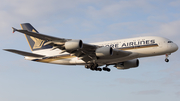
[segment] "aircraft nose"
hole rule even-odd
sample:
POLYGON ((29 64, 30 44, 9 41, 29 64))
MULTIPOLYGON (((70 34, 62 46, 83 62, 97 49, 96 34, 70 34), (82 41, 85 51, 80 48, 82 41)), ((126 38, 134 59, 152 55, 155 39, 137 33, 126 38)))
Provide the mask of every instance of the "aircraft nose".
POLYGON ((172 47, 174 51, 174 52, 178 50, 178 48, 177 44, 174 43, 173 47, 172 47))

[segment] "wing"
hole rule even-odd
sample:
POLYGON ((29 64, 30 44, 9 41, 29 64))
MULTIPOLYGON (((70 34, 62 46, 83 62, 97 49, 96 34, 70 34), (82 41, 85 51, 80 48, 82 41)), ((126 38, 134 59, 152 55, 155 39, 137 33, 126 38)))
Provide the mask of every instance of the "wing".
POLYGON ((36 58, 46 57, 44 55, 40 55, 32 53, 22 51, 11 49, 5 49, 3 50, 7 51, 21 55, 31 57, 38 57, 36 58))
MULTIPOLYGON (((84 43, 82 44, 83 48, 79 48, 74 50, 69 50, 67 49, 69 48, 65 47, 67 42, 74 41, 71 39, 59 38, 46 35, 38 33, 33 32, 26 30, 17 29, 13 28, 13 32, 17 31, 24 34, 37 38, 43 40, 48 41, 43 45, 49 45, 53 46, 53 49, 58 48, 62 50, 62 52, 68 52, 73 55, 78 57, 87 63, 91 63, 92 62, 98 58, 96 55, 96 51, 98 48, 102 48, 104 46, 93 45, 84 43)), ((131 52, 120 50, 116 50, 116 49, 112 51, 116 53, 110 58, 113 58, 119 56, 123 57, 127 56, 131 54, 131 52)), ((70 43, 70 49, 72 46, 73 48, 75 44, 74 43, 70 43)))
POLYGON ((65 42, 69 40, 71 39, 69 39, 59 38, 46 35, 38 33, 33 32, 26 30, 16 29, 12 27, 13 29, 13 33, 16 31, 20 32, 27 35, 32 36, 39 39, 46 40, 50 40, 51 41, 52 40, 60 42, 65 42))

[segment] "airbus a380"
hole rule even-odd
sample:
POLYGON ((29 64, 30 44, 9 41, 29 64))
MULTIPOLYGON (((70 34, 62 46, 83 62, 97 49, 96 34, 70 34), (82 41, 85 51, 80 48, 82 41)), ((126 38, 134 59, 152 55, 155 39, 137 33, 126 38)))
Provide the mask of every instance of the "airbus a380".
POLYGON ((113 65, 118 69, 125 69, 134 68, 139 66, 139 62, 138 58, 145 57, 164 55, 166 56, 165 61, 169 62, 168 56, 172 53, 178 50, 178 46, 170 40, 162 37, 153 36, 141 37, 125 39, 110 41, 94 43, 90 43, 90 44, 85 43, 84 44, 82 40, 59 38, 41 34, 30 24, 28 23, 24 23, 20 25, 22 29, 17 29, 13 28, 13 33, 17 31, 24 34, 28 42, 31 49, 32 53, 11 49, 4 49, 4 50, 15 53, 25 56, 25 59, 28 60, 47 63, 66 65, 85 65, 85 68, 97 71, 110 71, 109 65, 113 65), (102 66, 105 65, 105 67, 101 68, 99 67, 102 66))

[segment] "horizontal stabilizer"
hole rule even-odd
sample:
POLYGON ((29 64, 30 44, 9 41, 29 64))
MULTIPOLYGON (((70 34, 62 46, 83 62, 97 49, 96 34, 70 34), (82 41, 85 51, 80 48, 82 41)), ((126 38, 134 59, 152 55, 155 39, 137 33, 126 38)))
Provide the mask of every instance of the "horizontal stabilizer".
POLYGON ((31 57, 46 57, 44 55, 40 55, 32 53, 26 52, 21 51, 12 49, 5 49, 3 50, 7 51, 21 55, 31 57))

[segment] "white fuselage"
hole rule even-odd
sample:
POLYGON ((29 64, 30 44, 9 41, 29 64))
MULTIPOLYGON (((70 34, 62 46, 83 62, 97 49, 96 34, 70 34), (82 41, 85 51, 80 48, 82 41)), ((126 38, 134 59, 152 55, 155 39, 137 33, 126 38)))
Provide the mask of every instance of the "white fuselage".
MULTIPOLYGON (((174 52, 178 49, 178 46, 176 44, 169 40, 165 38, 152 36, 148 36, 150 37, 141 37, 133 38, 118 40, 102 42, 94 43, 90 43, 94 45, 112 47, 113 49, 117 49, 132 52, 132 54, 125 57, 121 57, 115 54, 114 53, 111 57, 104 59, 100 59, 96 60, 96 63, 100 64, 98 65, 111 64, 121 62, 137 58, 153 56, 168 54, 168 55, 174 52)), ((33 60, 35 61, 49 63, 67 65, 82 65, 86 64, 83 60, 66 52, 67 53, 61 53, 62 50, 58 49, 53 50, 51 49, 45 49, 43 50, 33 51, 33 53, 44 55, 46 55, 47 58, 41 58, 37 59, 29 57, 25 57, 25 59, 29 60, 33 60)))

